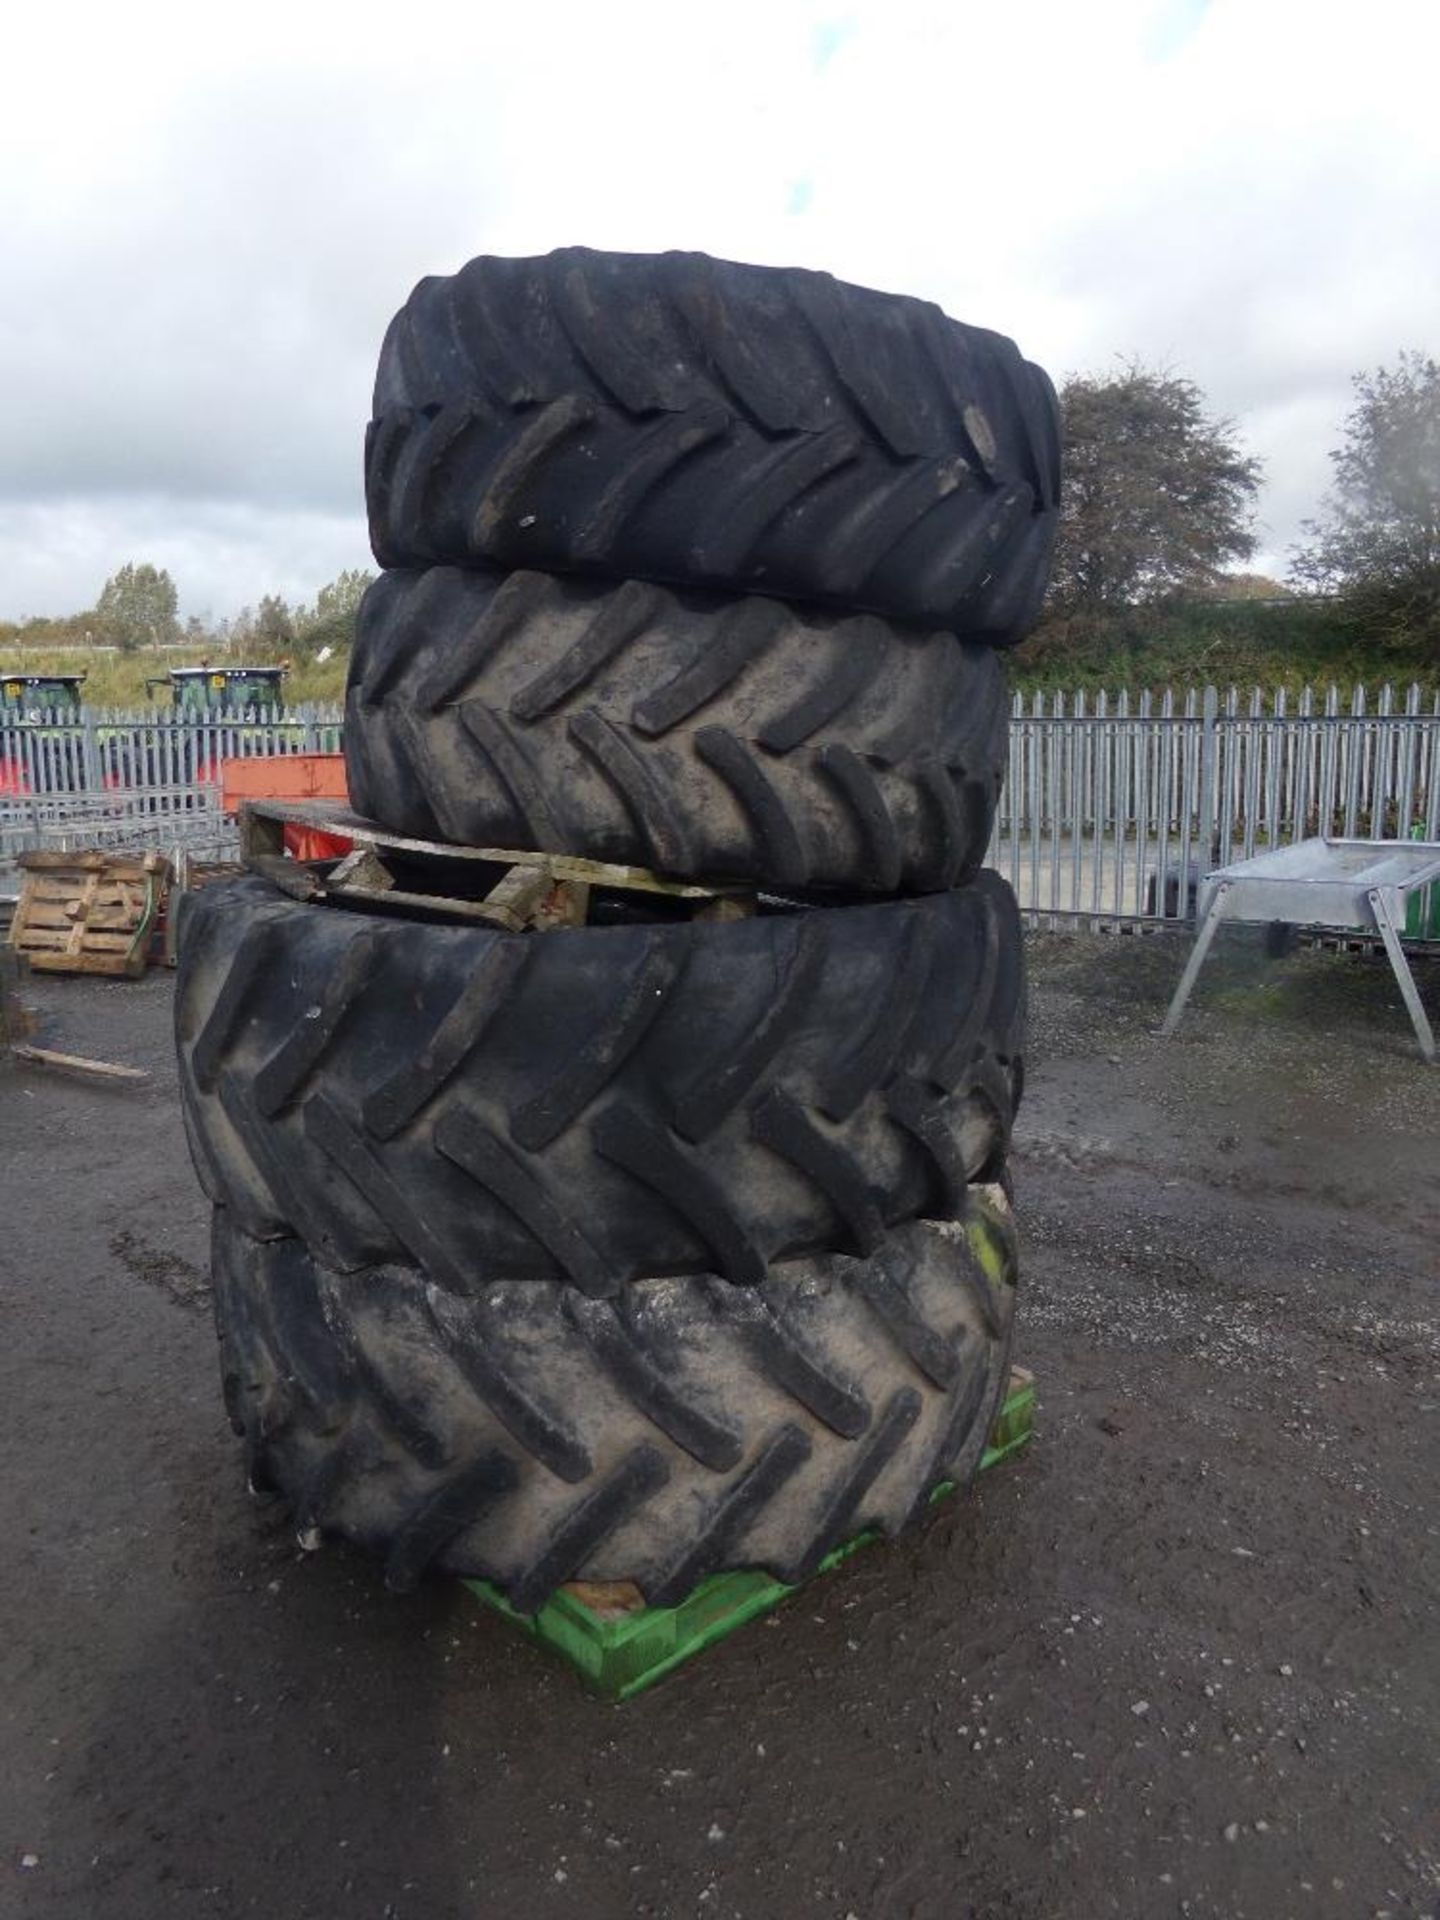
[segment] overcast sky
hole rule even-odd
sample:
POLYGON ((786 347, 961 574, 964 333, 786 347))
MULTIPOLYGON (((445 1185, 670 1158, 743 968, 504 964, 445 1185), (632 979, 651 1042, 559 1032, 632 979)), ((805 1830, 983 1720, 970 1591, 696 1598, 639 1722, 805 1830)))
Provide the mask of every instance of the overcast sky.
POLYGON ((367 564, 360 454, 376 355, 387 320, 421 274, 451 271, 476 252, 531 253, 570 243, 629 249, 698 248, 737 259, 809 266, 938 301, 954 316, 1009 332, 1059 379, 1133 354, 1193 376, 1268 468, 1259 532, 1272 570, 1324 488, 1353 373, 1411 346, 1440 352, 1440 7, 1435 0, 879 0, 735 0, 702 9, 677 0, 471 0, 468 5, 151 7, 108 4, 9 10, 0 142, 0 618, 80 610, 127 559, 169 567, 185 612, 220 618, 272 591, 304 598, 343 567, 367 564))

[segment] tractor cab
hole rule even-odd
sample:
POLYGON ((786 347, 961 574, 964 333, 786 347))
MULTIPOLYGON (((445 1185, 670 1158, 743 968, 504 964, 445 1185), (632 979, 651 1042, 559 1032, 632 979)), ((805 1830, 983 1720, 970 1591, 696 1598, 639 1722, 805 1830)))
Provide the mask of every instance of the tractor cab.
POLYGON ((170 670, 166 677, 146 680, 147 689, 168 688, 174 712, 183 716, 196 716, 214 712, 253 713, 280 708, 283 703, 282 684, 290 668, 284 663, 277 666, 212 668, 209 664, 170 670))
POLYGON ((82 702, 81 688, 86 675, 37 675, 3 674, 0 678, 0 718, 33 722, 62 718, 79 712, 82 702))

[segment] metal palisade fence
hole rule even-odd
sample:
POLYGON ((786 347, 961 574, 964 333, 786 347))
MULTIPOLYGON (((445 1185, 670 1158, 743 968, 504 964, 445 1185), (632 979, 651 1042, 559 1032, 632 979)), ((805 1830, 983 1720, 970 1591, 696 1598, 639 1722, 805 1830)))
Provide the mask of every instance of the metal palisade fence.
POLYGON ((223 715, 190 719, 90 708, 63 714, 12 719, 0 713, 0 798, 17 794, 52 795, 118 788, 165 787, 215 780, 224 758, 339 750, 343 707, 331 704, 273 713, 223 715))
POLYGON ((184 848, 204 858, 234 852, 234 829, 221 813, 220 772, 226 758, 339 750, 343 708, 332 705, 281 712, 187 719, 95 709, 13 719, 0 714, 0 883, 5 881, 9 863, 23 849, 152 847, 171 852, 184 848))
MULTIPOLYGON (((1309 835, 1440 839, 1440 693, 1386 688, 1349 694, 1215 691, 1015 695, 1009 760, 988 861, 1010 880, 1027 915, 1043 923, 1138 924, 1189 920, 1199 877, 1210 867, 1309 835)), ((27 816, 52 836, 62 815, 77 813, 76 828, 131 834, 131 820, 195 810, 188 790, 207 789, 207 806, 225 757, 339 750, 344 709, 332 704, 272 715, 181 719, 102 711, 19 721, 0 719, 0 835, 23 843, 27 816)))
POLYGON ((1009 878, 1027 915, 1046 923, 1078 918, 1097 924, 1190 920, 1199 877, 1215 866, 1307 836, 1440 839, 1440 695, 1416 687, 1317 694, 1204 689, 1132 695, 1040 693, 1015 698, 1008 769, 988 859, 1009 878))

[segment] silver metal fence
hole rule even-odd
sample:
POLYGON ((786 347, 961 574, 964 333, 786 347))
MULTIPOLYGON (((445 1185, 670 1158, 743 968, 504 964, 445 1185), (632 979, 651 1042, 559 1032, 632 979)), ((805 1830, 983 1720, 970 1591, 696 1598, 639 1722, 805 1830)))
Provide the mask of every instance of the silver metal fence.
POLYGON ((1047 925, 1078 918, 1097 924, 1174 923, 1192 918, 1198 877, 1213 866, 1308 835, 1440 839, 1440 696, 1413 686, 1400 695, 1388 686, 1372 697, 1359 687, 1344 701, 1335 688, 1288 699, 1284 692, 1219 693, 1214 689, 1118 696, 1054 693, 1015 697, 1009 766, 988 859, 1010 880, 1026 915, 1047 925))
POLYGON ((0 717, 0 799, 114 788, 172 787, 215 779, 224 758, 339 750, 343 707, 331 704, 278 713, 189 718, 97 709, 25 719, 0 717))
POLYGON ((120 790, 44 796, 0 797, 0 902, 16 896, 21 879, 15 856, 24 851, 103 850, 113 852, 161 852, 173 858, 183 852, 192 858, 210 860, 234 858, 239 850, 236 824, 223 814, 220 788, 212 783, 179 787, 120 790))
POLYGON ((114 790, 0 802, 0 859, 26 848, 58 850, 186 847, 198 853, 236 845, 236 829, 223 813, 219 785, 199 784, 184 787, 114 790))

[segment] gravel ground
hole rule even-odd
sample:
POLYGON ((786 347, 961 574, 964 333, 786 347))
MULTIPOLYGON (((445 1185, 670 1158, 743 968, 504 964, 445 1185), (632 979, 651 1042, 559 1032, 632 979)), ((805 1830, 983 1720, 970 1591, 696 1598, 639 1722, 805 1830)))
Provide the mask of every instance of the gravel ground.
MULTIPOLYGON (((1038 1440, 910 1542, 870 1550, 635 1703, 614 1708, 446 1582, 395 1599, 354 1552, 298 1556, 280 1512, 249 1500, 219 1400, 207 1298, 205 1210, 186 1161, 169 1052, 170 981, 35 983, 52 1044, 150 1068, 148 1086, 110 1091, 29 1071, 0 1073, 0 1402, 5 1410, 0 1621, 0 1915, 149 1920, 165 1915, 444 1920, 449 1916, 826 1916, 854 1920, 1132 1916, 1433 1916, 1440 1907, 1440 1559, 1435 1498, 1440 1402, 1440 1072, 1422 1067, 1384 964, 1311 953, 1275 965, 1238 937, 1211 963, 1175 1043, 1152 1034, 1183 956, 1171 941, 1048 937, 1034 942, 1031 1077, 1015 1167, 1027 1265, 1018 1356, 1040 1376, 1038 1440)), ((1440 970, 1421 989, 1440 1015, 1440 970)))

